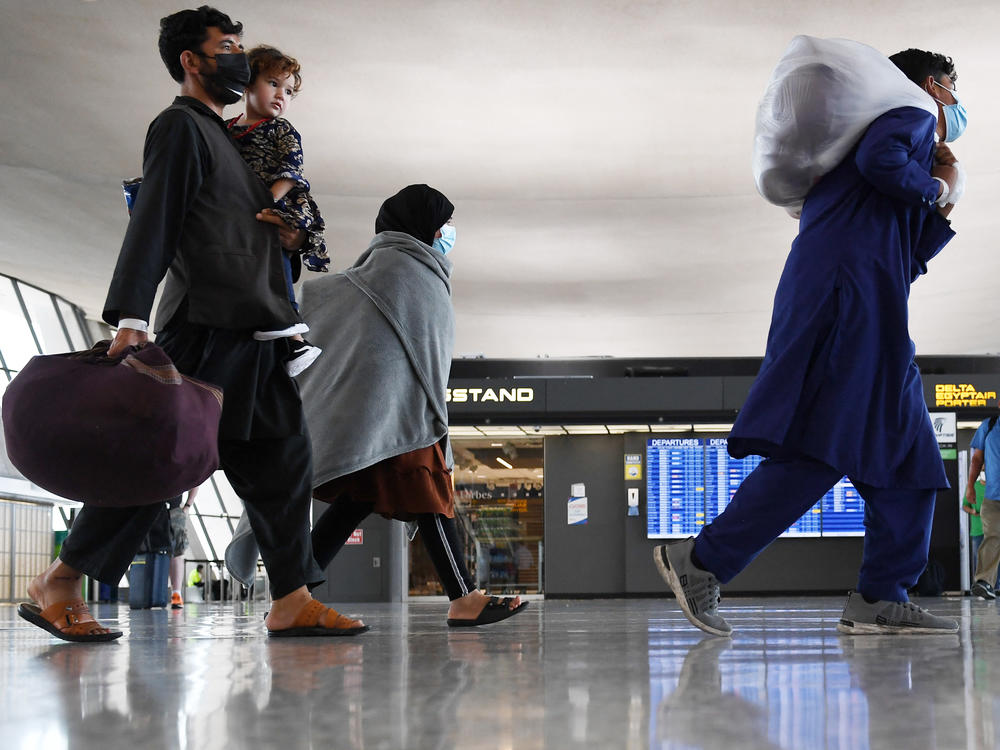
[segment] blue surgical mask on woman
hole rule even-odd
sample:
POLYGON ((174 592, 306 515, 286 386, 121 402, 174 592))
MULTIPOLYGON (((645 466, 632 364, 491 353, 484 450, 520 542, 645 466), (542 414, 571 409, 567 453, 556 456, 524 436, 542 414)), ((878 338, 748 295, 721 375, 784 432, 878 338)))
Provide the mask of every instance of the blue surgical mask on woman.
POLYGON ((456 231, 453 225, 447 223, 440 228, 441 237, 435 238, 432 247, 445 255, 453 249, 455 243, 456 231))
POLYGON ((936 97, 932 97, 942 106, 945 120, 945 136, 943 140, 946 142, 950 142, 954 141, 962 135, 966 128, 967 124, 967 112, 964 106, 959 100, 955 91, 933 80, 934 85, 944 88, 955 100, 955 104, 947 104, 936 97))

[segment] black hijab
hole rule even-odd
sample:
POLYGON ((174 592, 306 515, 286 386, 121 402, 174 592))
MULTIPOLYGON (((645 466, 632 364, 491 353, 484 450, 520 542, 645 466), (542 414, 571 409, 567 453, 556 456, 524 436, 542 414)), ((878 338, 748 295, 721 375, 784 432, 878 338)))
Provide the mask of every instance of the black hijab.
POLYGON ((432 245, 436 233, 454 214, 454 206, 442 193, 424 184, 407 186, 393 196, 384 201, 375 222, 375 232, 393 231, 406 233, 428 245, 432 245))

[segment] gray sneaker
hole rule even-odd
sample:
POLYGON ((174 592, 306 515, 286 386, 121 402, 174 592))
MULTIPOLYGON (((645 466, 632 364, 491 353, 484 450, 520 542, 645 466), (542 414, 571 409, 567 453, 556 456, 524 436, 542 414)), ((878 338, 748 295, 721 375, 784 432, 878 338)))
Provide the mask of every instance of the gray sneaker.
POLYGON ((731 636, 732 628, 718 613, 720 594, 718 581, 713 574, 696 567, 691 559, 695 538, 690 537, 682 541, 656 546, 653 553, 654 561, 662 578, 666 581, 675 595, 684 613, 691 623, 703 631, 718 636, 731 636))
POLYGON ((850 592, 837 628, 840 632, 854 635, 873 634, 949 634, 958 632, 959 626, 955 620, 936 616, 911 602, 900 602, 878 601, 872 604, 867 603, 859 592, 850 592))
POLYGON ((971 594, 988 601, 996 599, 996 594, 989 582, 982 580, 976 580, 971 589, 971 594))

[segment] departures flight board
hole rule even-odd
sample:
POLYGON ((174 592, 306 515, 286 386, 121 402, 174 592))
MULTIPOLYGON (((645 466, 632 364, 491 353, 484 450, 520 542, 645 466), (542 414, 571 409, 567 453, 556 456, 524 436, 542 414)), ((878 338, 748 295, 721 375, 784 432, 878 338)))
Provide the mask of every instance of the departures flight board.
MULTIPOLYGON (((726 438, 653 438, 647 440, 646 468, 647 484, 647 538, 684 537, 697 534, 701 527, 710 522, 724 510, 741 484, 762 460, 758 455, 735 459, 728 455, 726 438)), ((857 490, 844 478, 787 530, 781 535, 787 537, 830 536, 863 536, 864 505, 857 490)))
POLYGON ((695 438, 666 438, 647 440, 647 537, 656 538, 693 535, 705 522, 705 497, 704 454, 703 441, 695 438))

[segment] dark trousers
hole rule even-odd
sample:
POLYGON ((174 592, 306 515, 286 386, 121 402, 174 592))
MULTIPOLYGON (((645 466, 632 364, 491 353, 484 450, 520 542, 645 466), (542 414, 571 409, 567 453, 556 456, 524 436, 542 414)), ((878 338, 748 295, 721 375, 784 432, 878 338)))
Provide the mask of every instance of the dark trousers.
MULTIPOLYGON (((822 462, 807 457, 767 458, 744 481, 723 513, 702 529, 695 542, 695 554, 702 564, 723 583, 728 582, 747 566, 759 553, 808 510, 841 478, 841 473, 822 462)), ((926 566, 936 489, 885 489, 854 482, 865 503, 865 536, 863 557, 857 588, 864 597, 887 601, 908 601, 907 593, 926 566)))
MULTIPOLYGON (((427 513, 418 515, 416 519, 422 539, 441 582, 451 600, 462 597, 477 589, 465 564, 454 519, 440 514, 427 513)), ((341 494, 323 513, 313 526, 312 535, 313 552, 321 569, 325 571, 355 529, 373 511, 374 503, 355 502, 347 496, 341 494)))
MULTIPOLYGON (((302 586, 319 584, 325 579, 313 557, 309 531, 311 500, 311 453, 308 435, 294 435, 290 437, 242 441, 219 440, 220 463, 238 496, 243 500, 270 579, 272 596, 281 597, 302 586)), ((123 508, 104 508, 85 506, 78 515, 62 547, 60 559, 69 566, 103 582, 116 585, 124 574, 161 509, 162 504, 123 508)))

